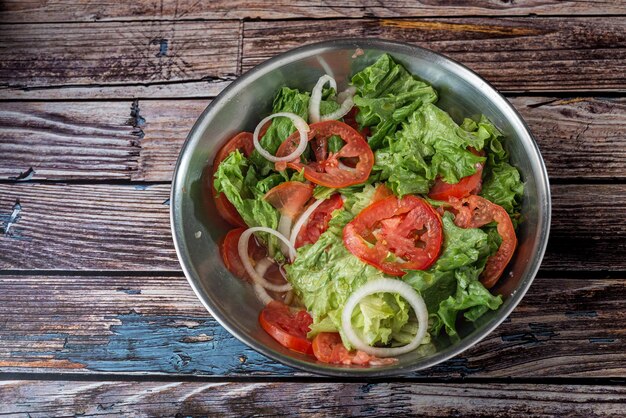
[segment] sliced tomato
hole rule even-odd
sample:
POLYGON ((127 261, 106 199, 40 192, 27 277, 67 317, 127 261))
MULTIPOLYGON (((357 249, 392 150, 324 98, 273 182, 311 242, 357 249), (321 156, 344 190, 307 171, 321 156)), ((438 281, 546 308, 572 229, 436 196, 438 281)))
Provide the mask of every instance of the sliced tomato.
POLYGON ((259 322, 262 328, 271 336, 283 346, 297 352, 308 354, 313 354, 311 342, 307 338, 307 334, 310 330, 310 325, 314 322, 307 311, 301 310, 295 313, 290 310, 285 304, 279 302, 273 301, 262 310, 259 316, 259 322))
POLYGON ((362 351, 351 352, 347 350, 343 344, 339 333, 319 333, 313 340, 312 347, 313 353, 317 360, 325 363, 350 365, 348 364, 365 365, 377 365, 392 364, 396 362, 396 359, 388 358, 382 359, 369 355, 362 351))
MULTIPOLYGON (((461 178, 459 182, 455 184, 447 183, 438 177, 427 195, 432 199, 444 201, 448 201, 452 198, 460 199, 468 196, 471 194, 477 194, 480 192, 482 183, 482 174, 484 166, 484 163, 478 163, 476 167, 477 171, 472 175, 461 178)), ((478 156, 484 156, 484 151, 478 151, 473 148, 469 148, 469 151, 478 156)))
POLYGON ((376 190, 372 199, 372 203, 382 200, 390 196, 393 196, 393 192, 384 184, 381 183, 379 186, 377 186, 376 190))
MULTIPOLYGON (((340 136, 344 142, 344 146, 336 153, 327 153, 326 158, 305 164, 298 159, 287 163, 276 163, 275 168, 280 171, 284 170, 287 166, 299 171, 304 169, 304 177, 313 183, 328 187, 339 188, 362 183, 369 177, 374 163, 374 155, 366 141, 358 132, 348 125, 339 121, 334 120, 310 124, 309 140, 327 147, 328 138, 334 135, 340 136), (359 159, 354 167, 340 167, 340 163, 353 158, 359 159)), ((296 131, 284 141, 279 148, 276 155, 279 157, 288 155, 296 149, 300 136, 296 131)), ((314 154, 319 158, 325 156, 323 152, 314 149, 314 154)))
POLYGON ((305 205, 310 199, 312 196, 314 187, 312 184, 308 184, 296 181, 290 181, 279 184, 266 193, 264 199, 270 203, 274 207, 282 214, 294 219, 296 215, 300 213, 305 205))
POLYGON ((222 161, 235 150, 240 150, 246 157, 250 156, 254 149, 253 140, 253 135, 248 132, 241 132, 226 142, 218 152, 213 163, 213 171, 209 180, 211 187, 211 192, 214 199, 215 205, 219 215, 231 225, 245 227, 246 225, 238 212, 223 193, 217 194, 213 182, 215 172, 222 161))
POLYGON ((343 200, 340 194, 336 193, 317 207, 311 214, 306 222, 301 228, 295 242, 295 247, 298 248, 307 244, 312 244, 318 241, 320 235, 328 229, 329 222, 334 211, 343 207, 343 200))
POLYGON ((482 180, 483 163, 478 165, 476 173, 472 175, 464 177, 456 184, 451 184, 444 182, 441 178, 437 178, 434 185, 430 190, 428 196, 431 198, 436 200, 447 201, 451 198, 455 198, 460 199, 469 196, 470 194, 479 192, 482 180))
POLYGON ((402 276, 408 270, 425 270, 438 258, 441 248, 443 237, 443 229, 441 219, 434 209, 422 199, 415 196, 406 196, 401 199, 391 196, 372 204, 364 209, 344 228, 343 241, 346 248, 361 260, 393 276, 402 276))
MULTIPOLYGON (((242 234, 247 228, 236 228, 228 232, 221 243, 220 247, 220 254, 227 269, 236 276, 244 280, 250 281, 251 279, 244 267, 238 252, 238 243, 242 234)), ((248 248, 249 256, 254 260, 259 260, 265 256, 266 252, 265 248, 258 243, 254 237, 251 237, 249 241, 248 248)))
POLYGON ((503 240, 497 252, 488 259, 484 270, 481 276, 481 282, 487 288, 493 287, 499 279, 514 254, 517 244, 517 240, 514 227, 510 218, 505 209, 498 205, 493 203, 488 200, 476 195, 472 195, 468 197, 460 200, 452 198, 451 203, 456 212, 455 221, 456 225, 463 228, 479 228, 493 221, 497 222, 497 232, 503 240))

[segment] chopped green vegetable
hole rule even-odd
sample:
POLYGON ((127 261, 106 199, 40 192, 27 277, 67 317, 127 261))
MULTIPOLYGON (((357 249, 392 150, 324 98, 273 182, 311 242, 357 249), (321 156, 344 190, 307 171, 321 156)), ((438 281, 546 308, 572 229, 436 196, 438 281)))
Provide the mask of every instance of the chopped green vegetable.
POLYGON ((388 54, 383 54, 375 63, 359 72, 352 77, 352 83, 357 89, 357 93, 354 98, 355 105, 360 109, 355 120, 363 127, 370 126, 372 135, 369 139, 369 143, 373 150, 385 145, 386 137, 393 135, 398 128, 400 123, 407 119, 411 113, 424 104, 436 102, 437 98, 437 93, 430 85, 417 79, 401 65, 396 63, 388 54))

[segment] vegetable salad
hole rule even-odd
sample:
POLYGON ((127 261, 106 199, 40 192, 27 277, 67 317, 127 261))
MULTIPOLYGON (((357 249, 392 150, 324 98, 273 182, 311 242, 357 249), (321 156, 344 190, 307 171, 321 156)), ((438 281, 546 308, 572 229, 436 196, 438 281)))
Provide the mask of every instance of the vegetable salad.
POLYGON ((375 63, 354 74, 348 87, 340 93, 331 75, 323 75, 309 93, 285 86, 276 93, 271 114, 261 120, 254 132, 239 132, 219 150, 213 165, 212 192, 217 211, 232 227, 219 248, 226 267, 236 276, 249 281, 264 307, 259 317, 261 327, 285 347, 314 356, 321 362, 377 366, 394 362, 396 356, 417 349, 432 349, 431 338, 443 334, 456 339, 459 321, 473 321, 502 304, 502 297, 489 291, 501 277, 517 246, 515 230, 520 219, 520 208, 524 187, 518 169, 511 165, 501 132, 484 116, 458 123, 436 105, 438 94, 433 87, 407 71, 389 55, 382 55, 375 63))

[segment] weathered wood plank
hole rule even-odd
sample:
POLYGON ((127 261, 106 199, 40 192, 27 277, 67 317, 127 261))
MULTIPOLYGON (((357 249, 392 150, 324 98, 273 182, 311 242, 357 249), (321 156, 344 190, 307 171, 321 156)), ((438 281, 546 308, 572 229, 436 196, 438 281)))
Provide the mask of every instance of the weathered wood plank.
MULTIPOLYGON (((0 185, 0 214, 2 222, 0 237, 0 269, 141 270, 179 270, 170 234, 169 213, 169 185, 77 185, 23 183, 0 185), (7 222, 11 224, 7 234, 7 222)), ((553 205, 552 227, 548 249, 542 265, 543 269, 572 271, 626 271, 626 227, 623 220, 626 216, 626 184, 611 185, 552 185, 553 205)))
POLYGON ((278 414, 289 416, 397 416, 415 415, 432 417, 439 416, 490 416, 504 417, 525 415, 558 416, 621 417, 626 406, 626 388, 619 386, 588 385, 506 384, 479 383, 463 384, 436 383, 432 384, 403 382, 385 383, 335 383, 265 382, 250 383, 232 382, 136 382, 106 380, 97 382, 50 381, 7 381, 3 383, 0 398, 0 413, 23 414, 33 417, 90 415, 175 416, 274 416, 278 414))
POLYGON ((161 95, 183 96, 188 94, 205 96, 213 95, 238 74, 241 25, 235 21, 185 22, 170 22, 152 21, 141 23, 69 23, 25 25, 0 25, 0 57, 0 99, 29 98, 44 98, 99 97, 103 95, 113 98, 161 95))
POLYGON ((169 185, 146 186, 35 184, 0 185, 0 205, 2 209, 4 232, 0 237, 0 269, 55 269, 152 270, 171 270, 179 268, 172 242, 169 223, 169 185), (18 210, 7 234, 6 221, 18 210))
POLYGON ((371 37, 375 36, 417 43, 449 55, 470 66, 504 91, 537 91, 624 90, 626 86, 625 69, 626 24, 616 17, 587 18, 488 19, 483 18, 390 20, 356 19, 321 21, 245 22, 244 27, 233 21, 197 21, 128 23, 109 22, 96 25, 85 23, 68 24, 0 25, 0 35, 5 40, 0 48, 0 98, 43 99, 82 97, 205 97, 213 95, 241 72, 238 66, 240 56, 245 70, 288 48, 315 41, 343 36, 371 37), (239 39, 244 35, 243 50, 239 52, 239 39))
MULTIPOLYGON (((13 372, 140 373, 185 374, 223 376, 293 375, 301 373, 267 359, 240 343, 219 325, 204 309, 183 277, 124 276, 20 276, 0 275, 0 313, 5 320, 0 328, 0 372, 13 372)), ((593 276, 574 278, 540 275, 509 319, 483 341, 461 355, 433 368, 411 375, 419 377, 626 377, 626 352, 622 349, 625 337, 623 301, 626 296, 626 277, 596 280, 593 276)))
POLYGON ((244 0, 200 2, 189 0, 172 1, 168 0, 158 2, 154 0, 120 4, 93 0, 83 1, 65 1, 55 0, 43 2, 32 0, 5 0, 0 11, 0 21, 7 22, 95 21, 119 20, 190 19, 230 19, 259 18, 263 19, 355 17, 401 17, 479 15, 485 16, 500 15, 526 15, 530 14, 545 15, 571 15, 622 14, 626 13, 626 4, 623 0, 613 1, 556 1, 544 0, 502 1, 495 0, 451 1, 435 0, 382 2, 373 0, 327 1, 291 1, 281 0, 270 2, 253 2, 244 0))
POLYGON ((332 21, 320 21, 244 22, 243 69, 246 70, 279 53, 309 42, 344 37, 368 38, 377 37, 414 43, 445 54, 467 65, 503 91, 570 91, 593 90, 609 91, 626 89, 626 23, 623 18, 600 17, 582 18, 566 18, 500 19, 470 18, 458 19, 416 19, 406 20, 352 19, 332 21))
MULTIPOLYGON (((0 102, 0 178, 9 179, 18 177, 32 168, 32 179, 64 180, 69 179, 122 179, 140 181, 170 181, 174 165, 180 148, 193 124, 209 102, 205 100, 140 100, 135 102, 0 102)), ((511 101, 528 123, 538 142, 551 179, 607 180, 626 179, 626 99, 600 97, 560 99, 552 97, 512 97, 511 101)))

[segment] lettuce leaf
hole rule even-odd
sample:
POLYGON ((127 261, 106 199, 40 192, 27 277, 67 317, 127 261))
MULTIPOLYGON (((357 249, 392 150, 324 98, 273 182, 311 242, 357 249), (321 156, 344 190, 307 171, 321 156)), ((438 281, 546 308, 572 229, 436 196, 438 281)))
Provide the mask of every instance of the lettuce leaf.
MULTIPOLYGON (((295 89, 284 87, 276 94, 273 102, 272 113, 283 112, 289 112, 297 114, 306 120, 308 115, 309 93, 302 93, 295 89)), ((283 117, 274 119, 268 129, 265 135, 261 138, 260 143, 262 147, 272 154, 275 154, 281 143, 291 134, 297 130, 291 120, 283 117)), ((274 164, 263 157, 255 149, 250 158, 260 176, 265 177, 274 169, 274 164)))
POLYGON ((387 136, 392 135, 398 128, 399 124, 423 104, 436 102, 437 98, 437 93, 430 85, 417 79, 401 65, 396 63, 388 54, 383 54, 376 62, 357 73, 352 78, 352 84, 358 89, 354 99, 355 104, 359 109, 356 119, 361 127, 370 126, 372 134, 368 140, 370 145, 374 150, 379 148, 385 144, 387 136))
MULTIPOLYGON (((349 296, 359 287, 368 281, 384 277, 381 271, 361 261, 345 248, 342 241, 342 229, 356 214, 364 201, 370 202, 375 187, 366 185, 366 192, 354 193, 353 197, 352 210, 342 209, 335 211, 329 225, 329 229, 321 235, 316 243, 299 248, 297 257, 292 264, 286 266, 287 276, 297 294, 313 318, 314 322, 309 335, 313 337, 320 332, 341 332, 341 312, 349 296)), ((352 321, 355 328, 368 344, 406 344, 416 332, 416 322, 409 319, 409 306, 399 295, 383 294, 376 294, 365 298, 354 311, 352 321)), ((350 349, 350 343, 342 336, 344 344, 350 349)))
POLYGON ((487 161, 485 166, 482 189, 480 195, 489 200, 503 207, 509 213, 515 225, 519 217, 519 212, 524 190, 524 186, 519 171, 509 163, 509 157, 508 153, 504 148, 501 141, 501 135, 497 135, 493 136, 487 148, 487 161))
POLYGON ((381 173, 381 180, 388 180, 387 184, 397 196, 403 196, 409 194, 427 194, 433 182, 438 176, 450 184, 457 183, 461 178, 475 173, 477 164, 485 161, 484 157, 477 156, 468 150, 469 147, 479 150, 483 149, 492 136, 492 132, 487 129, 480 129, 470 132, 457 125, 447 113, 432 104, 427 104, 412 113, 399 131, 390 139, 387 147, 378 150, 375 154, 376 161, 374 169, 381 173))
POLYGON ((456 324, 458 313, 463 312, 466 319, 473 321, 488 311, 497 309, 502 303, 501 297, 492 295, 479 281, 479 276, 484 268, 487 258, 495 252, 500 244, 498 232, 486 232, 480 229, 465 229, 457 227, 454 223, 452 214, 446 213, 443 218, 445 240, 442 254, 432 267, 425 271, 410 271, 402 278, 413 286, 423 297, 431 318, 431 332, 436 335, 444 325, 448 335, 457 337, 456 324))
MULTIPOLYGON (((262 198, 267 191, 284 180, 279 174, 274 174, 262 179, 258 177, 254 166, 238 151, 234 151, 219 165, 214 177, 214 185, 217 193, 224 193, 242 217, 244 221, 249 227, 262 226, 277 229, 280 217, 279 212, 270 204, 262 198)), ((272 235, 259 232, 258 236, 261 241, 267 245, 269 253, 280 262, 285 259, 280 249, 278 239, 272 235)))

